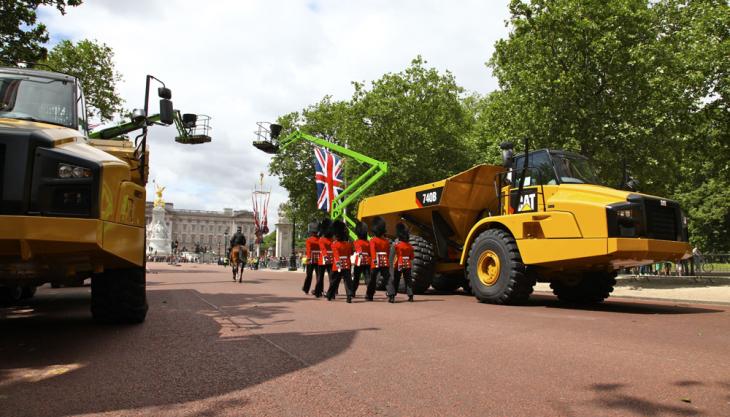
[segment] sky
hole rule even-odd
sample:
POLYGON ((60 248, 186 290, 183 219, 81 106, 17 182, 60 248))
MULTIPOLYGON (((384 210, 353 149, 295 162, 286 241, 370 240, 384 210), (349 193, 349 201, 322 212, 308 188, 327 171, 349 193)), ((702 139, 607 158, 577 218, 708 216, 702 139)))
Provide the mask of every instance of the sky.
MULTIPOLYGON (((265 173, 264 187, 271 190, 269 224, 277 222, 276 207, 287 200, 287 193, 268 172, 270 156, 251 146, 257 121, 274 121, 281 115, 300 110, 330 95, 339 100, 348 100, 353 92, 351 81, 374 81, 386 73, 403 71, 418 54, 439 71, 451 70, 459 84, 469 91, 485 94, 498 88, 486 64, 497 40, 507 37, 508 0, 380 0, 362 1, 330 0, 211 0, 204 2, 189 0, 86 0, 80 7, 68 8, 64 17, 53 8, 41 8, 38 19, 47 25, 52 44, 61 40, 94 39, 113 48, 115 66, 123 77, 117 88, 126 109, 143 108, 145 75, 150 74, 162 80, 172 91, 174 107, 182 112, 211 115, 212 143, 184 146, 173 141, 176 134, 174 127, 152 127, 148 140, 150 151, 150 179, 165 187, 164 199, 178 208, 219 211, 226 207, 238 210, 252 210, 251 193, 261 173, 265 173)), ((147 186, 148 201, 154 196, 152 181, 147 186)), ((152 96, 150 105, 155 113, 156 97, 152 96)))

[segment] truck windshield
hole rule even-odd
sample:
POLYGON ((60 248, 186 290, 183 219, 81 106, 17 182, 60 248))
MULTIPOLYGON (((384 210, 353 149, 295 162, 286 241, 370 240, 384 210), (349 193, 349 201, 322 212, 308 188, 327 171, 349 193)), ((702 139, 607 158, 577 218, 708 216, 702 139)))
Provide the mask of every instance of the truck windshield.
POLYGON ((560 153, 551 153, 555 170, 559 178, 561 183, 574 184, 600 184, 588 159, 578 155, 572 155, 560 153))
POLYGON ((75 106, 74 97, 74 84, 68 81, 41 77, 10 74, 0 74, 0 117, 43 122, 75 128, 74 117, 75 106))

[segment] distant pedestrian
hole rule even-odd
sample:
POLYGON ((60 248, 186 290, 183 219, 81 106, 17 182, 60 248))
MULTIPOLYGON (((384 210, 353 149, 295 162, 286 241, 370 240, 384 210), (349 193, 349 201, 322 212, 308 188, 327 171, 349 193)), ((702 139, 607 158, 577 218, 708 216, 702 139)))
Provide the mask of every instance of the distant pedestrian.
POLYGON ((376 289, 378 277, 382 277, 383 281, 387 283, 390 279, 389 266, 389 262, 390 240, 385 236, 386 230, 386 222, 381 216, 377 216, 372 219, 371 225, 372 232, 374 236, 370 241, 371 266, 370 277, 367 288, 366 300, 371 301, 373 300, 376 289))
POLYGON ((409 242, 409 233, 407 227, 402 223, 396 224, 396 235, 399 241, 395 246, 395 254, 394 273, 388 282, 388 286, 387 290, 389 303, 394 303, 398 288, 401 276, 403 277, 409 302, 413 302, 413 289, 411 275, 411 269, 414 256, 414 250, 412 246, 409 242))

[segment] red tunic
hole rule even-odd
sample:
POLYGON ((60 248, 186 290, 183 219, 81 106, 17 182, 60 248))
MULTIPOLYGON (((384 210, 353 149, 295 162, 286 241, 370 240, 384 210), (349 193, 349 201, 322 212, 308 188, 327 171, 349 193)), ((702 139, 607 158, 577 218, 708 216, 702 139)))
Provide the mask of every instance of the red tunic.
POLYGON ((350 256, 353 254, 353 244, 348 241, 335 241, 331 244, 333 253, 334 263, 333 269, 338 272, 342 270, 349 270, 351 266, 350 256))
POLYGON ((332 259, 333 255, 331 245, 331 239, 324 237, 319 237, 320 261, 319 265, 332 265, 332 259))
POLYGON ((395 246, 395 255, 396 253, 395 267, 400 270, 406 269, 410 269, 412 267, 412 263, 414 256, 414 250, 412 246, 407 242, 400 241, 395 246))
POLYGON ((354 242, 354 251, 356 255, 355 266, 368 266, 371 264, 370 245, 368 240, 359 239, 354 242))
POLYGON ((389 267, 389 257, 390 243, 388 239, 379 237, 373 237, 370 241, 371 263, 371 268, 385 267, 389 267))
POLYGON ((307 263, 317 265, 319 261, 319 238, 316 236, 310 236, 305 242, 306 253, 307 263))

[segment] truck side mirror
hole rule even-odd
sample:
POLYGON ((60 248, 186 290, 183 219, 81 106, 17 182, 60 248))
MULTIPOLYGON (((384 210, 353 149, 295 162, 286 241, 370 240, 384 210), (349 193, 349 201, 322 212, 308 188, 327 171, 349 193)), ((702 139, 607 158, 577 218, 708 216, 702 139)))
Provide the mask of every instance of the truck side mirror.
POLYGON ((160 99, 160 122, 164 124, 169 125, 174 122, 174 116, 173 103, 168 99, 160 99))
POLYGON ((163 87, 159 87, 158 90, 158 94, 159 98, 165 99, 167 100, 171 100, 171 91, 169 88, 163 87))

